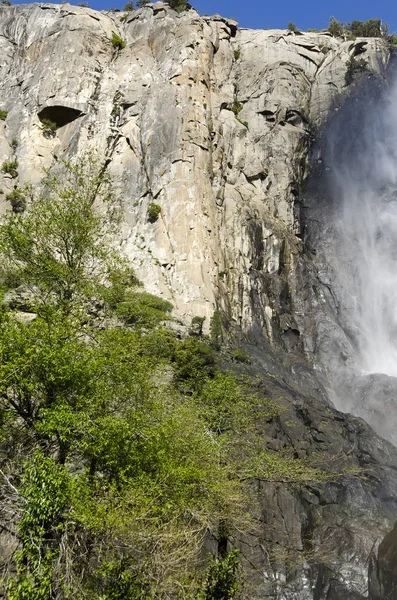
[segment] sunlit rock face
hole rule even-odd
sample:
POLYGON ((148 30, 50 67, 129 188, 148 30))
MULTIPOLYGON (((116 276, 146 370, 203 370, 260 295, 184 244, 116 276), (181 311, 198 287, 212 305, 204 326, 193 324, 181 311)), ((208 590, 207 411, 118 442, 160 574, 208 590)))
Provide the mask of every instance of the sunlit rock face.
POLYGON ((338 268, 341 257, 349 257, 349 235, 338 227, 338 207, 343 198, 330 179, 328 144, 333 121, 344 115, 360 96, 345 81, 351 58, 364 58, 369 70, 361 77, 371 85, 381 85, 390 55, 383 41, 369 38, 343 42, 326 34, 238 29, 235 21, 217 16, 201 17, 193 10, 179 14, 160 2, 130 13, 100 12, 67 4, 0 7, 0 110, 9 111, 5 120, 0 120, 0 162, 18 160, 17 175, 0 171, 1 211, 12 209, 6 194, 26 183, 36 184, 54 161, 93 151, 112 173, 125 215, 120 243, 148 291, 172 301, 176 318, 188 326, 193 316, 206 317, 206 328, 215 310, 220 310, 225 333, 251 353, 251 364, 240 368, 246 373, 261 377, 261 391, 285 406, 278 422, 263 424, 264 446, 280 451, 293 447, 297 458, 320 456, 342 467, 351 463, 366 476, 299 488, 278 483, 254 482, 259 503, 252 509, 258 524, 256 532, 244 532, 234 542, 241 551, 250 589, 247 600, 363 600, 368 598, 368 563, 375 565, 377 546, 397 520, 396 449, 374 433, 363 421, 335 411, 330 400, 370 421, 381 435, 393 439, 393 421, 381 414, 384 406, 393 406, 393 396, 382 384, 390 372, 362 371, 363 344, 354 335, 346 282, 363 281, 338 268), (150 222, 147 210, 151 202, 162 207, 157 221, 150 222), (114 31, 127 45, 121 51, 110 42, 114 31), (336 383, 343 374, 343 389, 336 383))
POLYGON ((375 72, 383 72, 388 54, 380 41, 370 40, 343 43, 326 34, 239 30, 234 21, 215 17, 201 17, 194 11, 178 14, 160 2, 133 13, 99 12, 66 4, 59 6, 42 4, 19 7, 0 7, 0 107, 10 112, 0 127, 0 160, 11 160, 13 151, 9 144, 14 137, 18 140, 19 178, 13 179, 6 175, 0 184, 6 194, 16 185, 39 180, 43 169, 59 158, 94 148, 109 165, 125 206, 126 222, 123 233, 123 245, 149 289, 173 301, 179 316, 202 315, 209 319, 217 305, 228 312, 229 321, 248 331, 254 322, 252 295, 259 286, 262 305, 255 317, 271 336, 277 301, 260 280, 264 274, 275 280, 293 262, 299 247, 300 222, 294 205, 306 172, 306 157, 314 126, 325 120, 345 92, 346 63, 358 50, 375 72), (154 225, 147 221, 147 208, 150 201, 161 205, 161 216, 154 225), (43 117, 57 123, 55 136, 43 135, 43 117), (126 41, 126 48, 120 51, 109 41, 115 31, 126 41))

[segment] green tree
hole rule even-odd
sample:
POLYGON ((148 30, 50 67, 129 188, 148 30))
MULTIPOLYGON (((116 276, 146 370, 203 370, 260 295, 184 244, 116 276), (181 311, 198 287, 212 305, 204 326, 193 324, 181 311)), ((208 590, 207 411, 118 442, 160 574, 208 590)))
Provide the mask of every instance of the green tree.
MULTIPOLYGON (((137 598, 158 596, 191 579, 192 566, 197 560, 206 530, 216 530, 219 519, 224 519, 239 496, 239 480, 230 476, 221 459, 221 445, 209 433, 194 396, 183 398, 168 377, 162 375, 174 364, 179 367, 179 376, 192 380, 184 369, 188 360, 189 345, 177 344, 171 333, 146 327, 156 325, 159 311, 170 310, 168 303, 138 290, 136 277, 112 245, 119 221, 119 208, 108 173, 91 159, 61 164, 60 170, 48 172, 39 194, 32 199, 24 213, 4 215, 0 228, 0 246, 3 268, 3 285, 17 275, 28 295, 24 309, 30 310, 34 320, 21 319, 11 303, 0 305, 0 459, 8 466, 3 475, 3 495, 14 515, 19 547, 16 557, 16 575, 7 582, 9 599, 85 598, 120 599, 125 593, 137 598), (129 328, 120 328, 111 318, 133 292, 134 302, 129 298, 129 328)), ((214 369, 213 350, 192 340, 195 344, 196 368, 200 381, 214 369)))
POLYGON ((328 26, 328 30, 331 35, 335 37, 342 37, 344 34, 344 24, 336 20, 335 17, 330 17, 330 21, 328 26))
POLYGON ((187 0, 165 0, 167 4, 169 4, 171 8, 172 8, 178 12, 182 12, 191 8, 191 6, 187 0))

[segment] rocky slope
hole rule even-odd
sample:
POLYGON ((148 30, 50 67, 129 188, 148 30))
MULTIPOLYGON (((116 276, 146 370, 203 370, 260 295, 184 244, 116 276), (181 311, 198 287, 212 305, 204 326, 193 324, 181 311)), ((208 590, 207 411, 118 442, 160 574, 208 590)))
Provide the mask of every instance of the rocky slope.
POLYGON ((18 160, 17 174, 1 173, 2 211, 11 208, 5 198, 15 187, 40 181, 43 169, 57 160, 94 149, 112 172, 125 209, 122 245, 148 290, 173 301, 176 316, 188 325, 192 316, 210 317, 219 309, 230 339, 238 340, 253 356, 244 371, 262 376, 262 392, 286 405, 278 423, 262 423, 264 443, 275 449, 293 448, 297 457, 317 456, 319 464, 331 459, 340 467, 357 468, 361 475, 303 489, 279 483, 257 482, 257 529, 233 541, 241 550, 251 589, 249 599, 349 600, 380 597, 378 591, 393 570, 388 559, 387 540, 376 550, 385 535, 392 530, 397 513, 396 448, 375 435, 363 421, 341 414, 332 408, 327 390, 329 367, 334 351, 332 329, 343 338, 343 329, 337 322, 331 282, 321 272, 321 262, 314 259, 313 244, 321 246, 321 235, 312 237, 311 248, 302 226, 308 226, 302 189, 309 175, 309 150, 326 121, 342 106, 349 91, 346 74, 353 57, 364 58, 372 71, 383 77, 390 57, 384 42, 377 39, 337 40, 327 34, 240 30, 235 21, 216 17, 200 17, 194 10, 178 14, 160 2, 131 13, 99 12, 67 4, 0 7, 0 109, 8 111, 6 121, 0 121, 0 162, 18 160), (151 224, 146 211, 152 201, 162 207, 158 220, 151 224), (114 31, 127 43, 123 50, 116 49, 110 40, 114 31), (43 130, 43 118, 57 124, 55 135, 43 130), (381 575, 386 560, 388 573, 381 575))

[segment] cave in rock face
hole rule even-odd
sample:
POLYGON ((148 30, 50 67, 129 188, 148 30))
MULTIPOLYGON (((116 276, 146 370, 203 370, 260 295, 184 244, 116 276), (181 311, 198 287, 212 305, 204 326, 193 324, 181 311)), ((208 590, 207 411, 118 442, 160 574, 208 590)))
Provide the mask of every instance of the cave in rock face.
POLYGON ((43 121, 43 119, 47 119, 51 121, 56 124, 57 128, 60 128, 72 122, 85 114, 80 110, 65 106, 61 105, 55 105, 53 106, 48 106, 42 109, 38 114, 40 121, 43 121))

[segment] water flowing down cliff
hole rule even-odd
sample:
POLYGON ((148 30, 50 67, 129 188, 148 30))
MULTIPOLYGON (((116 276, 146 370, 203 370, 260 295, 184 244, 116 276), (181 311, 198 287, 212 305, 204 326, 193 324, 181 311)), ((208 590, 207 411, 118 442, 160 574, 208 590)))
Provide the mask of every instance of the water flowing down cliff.
MULTIPOLYGON (((123 208, 122 229, 117 243, 149 293, 159 295, 164 307, 174 306, 172 327, 178 339, 212 333, 217 322, 216 344, 224 367, 254 382, 260 398, 277 403, 278 411, 256 421, 264 451, 311 465, 312 469, 332 467, 338 475, 319 481, 300 481, 295 472, 278 477, 252 477, 251 523, 235 535, 207 542, 211 552, 217 543, 221 554, 234 547, 239 549, 250 600, 383 600, 394 597, 393 528, 397 519, 396 447, 397 341, 397 86, 387 44, 383 38, 361 38, 345 41, 327 33, 240 29, 234 20, 200 15, 194 10, 176 12, 160 1, 133 12, 101 11, 66 4, 0 5, 0 212, 23 214, 30 201, 25 184, 39 186, 44 168, 94 152, 103 172, 110 173, 123 208)), ((7 531, 0 533, 0 558, 7 566, 14 548, 7 531)), ((13 301, 22 315, 29 312, 23 289, 13 301)))

